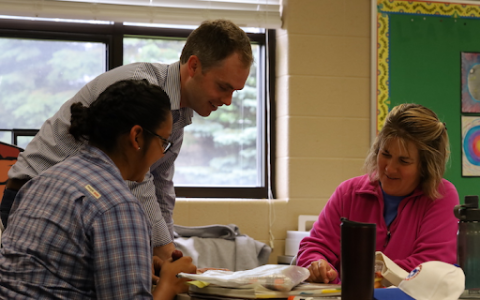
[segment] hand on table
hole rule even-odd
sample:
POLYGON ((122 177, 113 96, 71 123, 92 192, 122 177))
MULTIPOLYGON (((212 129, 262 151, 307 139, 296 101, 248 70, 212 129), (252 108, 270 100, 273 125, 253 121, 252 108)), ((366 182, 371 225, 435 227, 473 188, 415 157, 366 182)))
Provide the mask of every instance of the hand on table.
POLYGON ((308 268, 310 275, 308 279, 306 281, 312 282, 323 283, 329 283, 335 280, 338 276, 338 275, 337 271, 330 266, 326 260, 320 259, 320 260, 312 262, 308 268))
POLYGON ((196 274, 196 266, 192 264, 192 257, 181 257, 174 261, 171 257, 168 261, 162 261, 159 257, 154 257, 154 267, 160 270, 160 278, 153 293, 154 299, 173 299, 174 296, 178 294, 188 292, 189 287, 185 282, 189 280, 185 278, 177 278, 176 274, 183 272, 185 273, 196 274))
MULTIPOLYGON (((152 282, 155 286, 157 284, 160 278, 159 277, 160 272, 162 263, 163 263, 162 259, 157 256, 153 256, 152 271, 152 282)), ((179 250, 175 249, 171 254, 171 258, 173 262, 180 258, 183 257, 183 253, 179 250)))

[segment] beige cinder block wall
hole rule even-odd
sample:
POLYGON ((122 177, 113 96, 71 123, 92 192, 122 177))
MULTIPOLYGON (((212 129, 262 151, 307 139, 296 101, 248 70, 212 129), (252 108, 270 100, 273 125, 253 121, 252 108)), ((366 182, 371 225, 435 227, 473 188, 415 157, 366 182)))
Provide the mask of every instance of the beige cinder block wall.
POLYGON ((237 224, 242 232, 258 240, 268 243, 270 238, 270 223, 274 240, 274 249, 269 263, 276 263, 278 255, 284 255, 286 230, 297 230, 298 214, 318 215, 337 185, 350 177, 361 175, 363 162, 370 143, 370 16, 371 0, 283 0, 283 28, 277 31, 277 55, 276 128, 277 132, 276 157, 276 200, 218 200, 178 199, 174 214, 175 224, 187 226, 197 226, 213 224, 237 224))

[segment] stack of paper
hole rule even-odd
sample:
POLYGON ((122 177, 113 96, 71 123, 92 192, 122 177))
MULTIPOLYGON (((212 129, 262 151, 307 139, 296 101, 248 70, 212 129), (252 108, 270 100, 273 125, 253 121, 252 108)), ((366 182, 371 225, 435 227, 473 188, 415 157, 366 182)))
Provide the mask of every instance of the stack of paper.
POLYGON ((289 291, 294 287, 305 280, 309 277, 309 273, 308 269, 299 266, 281 265, 275 265, 267 264, 253 269, 235 272, 223 270, 209 270, 201 274, 196 274, 180 273, 176 276, 190 279, 200 283, 201 286, 212 284, 224 287, 238 287, 253 284, 259 284, 266 288, 279 291, 289 291))
POLYGON ((233 288, 234 287, 224 287, 216 285, 210 285, 200 288, 194 285, 190 286, 190 294, 193 296, 197 296, 201 297, 207 295, 212 296, 216 296, 223 299, 224 297, 240 299, 258 299, 281 298, 287 298, 290 296, 315 297, 323 297, 327 298, 333 296, 340 296, 341 294, 340 285, 336 284, 327 284, 307 283, 305 282, 298 285, 290 291, 277 291, 265 288, 257 284, 251 284, 233 288))

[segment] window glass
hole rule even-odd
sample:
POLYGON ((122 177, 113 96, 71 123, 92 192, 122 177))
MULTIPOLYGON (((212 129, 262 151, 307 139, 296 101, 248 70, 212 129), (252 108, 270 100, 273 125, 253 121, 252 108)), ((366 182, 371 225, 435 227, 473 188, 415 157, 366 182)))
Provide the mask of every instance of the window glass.
MULTIPOLYGON (((176 186, 240 186, 255 187, 263 185, 263 163, 257 163, 263 159, 264 140, 263 135, 262 119, 257 115, 259 107, 263 107, 263 97, 258 96, 263 93, 258 84, 260 74, 258 70, 260 45, 252 44, 255 61, 243 90, 235 92, 231 106, 223 106, 206 118, 194 114, 193 124, 185 128, 185 135, 182 148, 175 164, 175 173, 174 182, 176 186)), ((124 64, 141 61, 171 63, 178 60, 184 43, 184 39, 153 39, 128 37, 124 39, 124 64)))
POLYGON ((0 131, 0 141, 8 144, 12 144, 12 135, 11 131, 0 131))
POLYGON ((22 148, 25 149, 28 144, 33 138, 33 136, 21 136, 17 137, 17 145, 22 148))
POLYGON ((0 128, 40 128, 44 121, 55 113, 65 101, 72 97, 83 85, 98 75, 106 71, 106 44, 91 42, 80 42, 28 39, 14 38, 0 38, 0 99, 2 106, 0 113, 0 128))

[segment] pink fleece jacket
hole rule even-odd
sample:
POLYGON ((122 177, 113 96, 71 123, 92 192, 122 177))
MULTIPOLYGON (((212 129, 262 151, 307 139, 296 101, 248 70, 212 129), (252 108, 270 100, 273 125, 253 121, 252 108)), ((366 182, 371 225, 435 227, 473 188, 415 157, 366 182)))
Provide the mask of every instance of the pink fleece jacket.
POLYGON ((376 224, 376 250, 381 251, 401 267, 409 272, 421 263, 434 260, 443 261, 452 264, 456 263, 456 256, 458 221, 455 217, 453 211, 455 205, 459 204, 458 194, 453 184, 443 178, 438 190, 443 197, 434 201, 429 198, 418 188, 409 196, 402 200, 398 208, 398 214, 388 228, 383 217, 384 203, 382 192, 378 182, 371 183, 367 175, 350 179, 342 183, 333 194, 320 214, 310 233, 310 237, 305 237, 300 244, 297 260, 297 265, 307 267, 314 261, 324 259, 336 269, 339 275, 333 283, 338 283, 340 278, 340 231, 341 217, 345 217, 352 221, 376 224))

